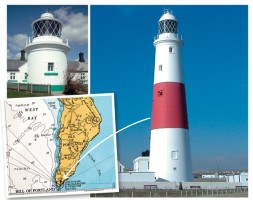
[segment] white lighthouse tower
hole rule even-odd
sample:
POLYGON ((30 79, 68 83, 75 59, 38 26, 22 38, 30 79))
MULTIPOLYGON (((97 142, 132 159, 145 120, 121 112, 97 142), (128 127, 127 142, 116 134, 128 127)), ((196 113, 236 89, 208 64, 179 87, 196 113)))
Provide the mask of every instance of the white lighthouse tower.
POLYGON ((152 116, 150 151, 150 171, 154 171, 156 179, 161 178, 172 182, 191 181, 192 177, 191 154, 189 138, 187 112, 185 92, 185 87, 183 77, 183 73, 181 59, 181 48, 184 42, 178 37, 177 26, 177 20, 173 14, 166 9, 158 22, 159 28, 158 36, 155 38, 154 45, 156 49, 155 60, 154 88, 153 93, 152 116))
POLYGON ((64 87, 64 81, 66 76, 67 66, 67 52, 71 49, 68 45, 68 41, 64 41, 61 35, 62 28, 63 26, 62 22, 57 19, 56 20, 51 13, 47 12, 41 15, 40 19, 33 21, 32 26, 32 38, 29 38, 26 45, 25 50, 28 56, 28 82, 34 84, 51 84, 51 91, 63 91, 64 87))

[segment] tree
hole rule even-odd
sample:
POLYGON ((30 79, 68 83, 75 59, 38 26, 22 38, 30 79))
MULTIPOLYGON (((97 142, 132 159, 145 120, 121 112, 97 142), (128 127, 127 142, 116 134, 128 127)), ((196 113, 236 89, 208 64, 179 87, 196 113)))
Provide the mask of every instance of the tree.
POLYGON ((78 78, 78 74, 73 71, 74 70, 68 69, 65 76, 65 84, 64 91, 63 93, 67 95, 72 95, 76 94, 87 93, 88 91, 87 86, 84 86, 82 80, 78 78))
POLYGON ((142 157, 148 157, 150 155, 150 151, 148 150, 145 151, 141 153, 142 155, 142 157))

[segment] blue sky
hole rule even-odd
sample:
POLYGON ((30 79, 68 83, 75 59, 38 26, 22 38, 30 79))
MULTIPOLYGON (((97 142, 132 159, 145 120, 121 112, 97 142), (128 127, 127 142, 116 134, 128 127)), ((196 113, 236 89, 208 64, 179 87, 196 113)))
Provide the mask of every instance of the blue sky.
POLYGON ((83 5, 79 6, 73 5, 67 6, 69 5, 30 5, 26 6, 22 5, 9 5, 7 8, 7 32, 8 36, 7 45, 8 51, 7 49, 8 58, 19 58, 19 55, 17 55, 22 48, 24 48, 25 42, 27 38, 32 36, 32 32, 31 23, 35 20, 39 18, 47 9, 58 19, 62 21, 64 25, 62 35, 69 40, 70 50, 67 56, 69 60, 74 60, 78 59, 79 52, 83 52, 86 61, 88 57, 88 6, 83 5))
MULTIPOLYGON (((248 168, 248 6, 171 6, 91 6, 91 73, 90 77, 91 93, 115 92, 116 125, 118 130, 141 119, 151 116, 155 51, 153 44, 154 37, 158 31, 158 21, 162 14, 164 9, 171 9, 179 21, 178 30, 183 35, 184 43, 182 54, 186 91, 191 148, 192 152, 193 169, 237 169, 248 168)), ((150 121, 147 121, 119 133, 118 138, 118 152, 119 160, 128 167, 132 167, 132 160, 141 155, 142 151, 149 149, 150 121)))

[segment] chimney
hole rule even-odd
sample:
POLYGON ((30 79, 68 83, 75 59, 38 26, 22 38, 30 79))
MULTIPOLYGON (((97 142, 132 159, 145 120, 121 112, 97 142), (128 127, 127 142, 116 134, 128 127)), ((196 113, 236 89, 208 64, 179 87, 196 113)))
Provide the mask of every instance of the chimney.
POLYGON ((24 49, 20 51, 21 54, 20 61, 25 61, 26 60, 25 57, 25 50, 24 49))
POLYGON ((85 62, 84 57, 84 53, 80 52, 79 55, 79 62, 85 62))

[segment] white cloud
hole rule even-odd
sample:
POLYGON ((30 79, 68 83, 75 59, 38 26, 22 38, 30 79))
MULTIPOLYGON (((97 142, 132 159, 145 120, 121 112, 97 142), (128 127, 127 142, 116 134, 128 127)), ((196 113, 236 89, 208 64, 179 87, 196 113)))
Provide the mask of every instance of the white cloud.
POLYGON ((20 51, 25 47, 26 41, 28 38, 29 37, 25 34, 19 34, 12 36, 8 35, 7 37, 8 45, 8 49, 9 49, 13 51, 20 51))
POLYGON ((24 49, 26 42, 26 41, 28 38, 29 37, 25 34, 17 34, 13 36, 8 35, 7 38, 8 45, 6 46, 8 46, 7 51, 7 58, 10 59, 15 59, 19 58, 19 52, 23 49, 24 49))
POLYGON ((7 59, 11 59, 15 57, 14 56, 10 50, 8 48, 7 51, 7 59))
POLYGON ((62 21, 64 25, 63 28, 62 33, 63 37, 68 39, 71 42, 69 43, 83 44, 87 44, 88 40, 88 16, 86 16, 82 13, 81 12, 77 13, 73 13, 71 10, 71 7, 64 7, 54 11, 54 14, 56 18, 62 21))
MULTIPOLYGON (((21 56, 21 53, 19 52, 17 53, 13 51, 10 51, 8 48, 7 51, 7 59, 12 59, 19 60, 21 56)), ((27 54, 25 54, 25 57, 27 61, 27 54)))

